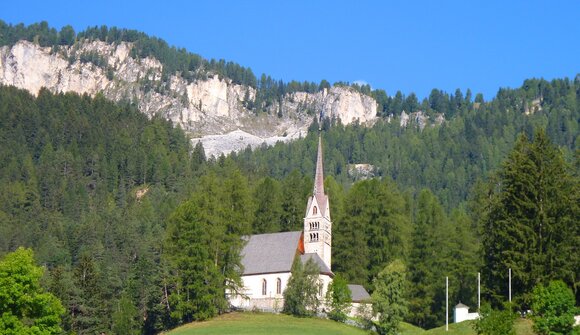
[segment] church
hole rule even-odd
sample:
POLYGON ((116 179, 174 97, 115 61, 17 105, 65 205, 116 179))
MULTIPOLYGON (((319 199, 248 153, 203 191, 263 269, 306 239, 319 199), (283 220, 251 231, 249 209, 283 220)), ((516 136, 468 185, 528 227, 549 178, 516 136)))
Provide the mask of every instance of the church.
MULTIPOLYGON (((324 190, 323 162, 322 153, 322 138, 319 136, 315 177, 313 191, 307 202, 302 232, 298 231, 253 235, 249 236, 246 244, 241 254, 244 271, 242 275, 243 287, 243 295, 231 296, 230 301, 233 307, 250 310, 254 309, 277 312, 281 310, 284 304, 283 293, 291 276, 291 269, 296 256, 305 264, 310 258, 319 266, 319 282, 321 286, 318 297, 323 301, 328 287, 334 276, 331 265, 332 247, 332 225, 329 199, 324 190)), ((351 291, 353 306, 371 298, 361 285, 349 285, 351 291)))

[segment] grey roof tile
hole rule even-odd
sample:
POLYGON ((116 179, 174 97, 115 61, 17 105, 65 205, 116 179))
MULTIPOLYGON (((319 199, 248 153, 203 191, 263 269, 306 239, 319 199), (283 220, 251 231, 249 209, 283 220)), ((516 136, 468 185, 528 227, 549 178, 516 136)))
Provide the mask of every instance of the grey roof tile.
POLYGON ((351 300, 354 302, 359 302, 369 300, 371 299, 371 297, 364 287, 360 285, 349 284, 348 287, 351 291, 351 300))
POLYGON ((266 273, 290 272, 292 267, 293 261, 296 254, 302 231, 296 231, 294 232, 287 232, 266 234, 252 235, 248 237, 248 242, 245 246, 242 252, 242 264, 244 268, 243 275, 266 273))
POLYGON ((318 266, 320 270, 320 273, 325 274, 327 274, 333 276, 331 269, 329 268, 319 256, 318 254, 314 253, 307 253, 300 256, 301 258, 302 263, 305 264, 308 260, 312 258, 313 260, 318 266))

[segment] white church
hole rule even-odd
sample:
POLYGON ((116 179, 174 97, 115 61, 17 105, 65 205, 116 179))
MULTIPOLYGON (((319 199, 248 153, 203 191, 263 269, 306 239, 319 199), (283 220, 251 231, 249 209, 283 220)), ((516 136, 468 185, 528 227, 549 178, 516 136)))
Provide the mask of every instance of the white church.
MULTIPOLYGON (((291 276, 292 264, 297 256, 304 264, 311 258, 318 266, 320 271, 319 276, 319 281, 322 285, 319 293, 319 299, 324 300, 328 286, 332 281, 334 276, 331 265, 332 247, 332 224, 328 197, 324 192, 323 164, 322 153, 322 140, 319 135, 316 168, 313 193, 308 200, 305 213, 303 231, 298 231, 252 235, 248 237, 248 242, 242 252, 242 264, 244 268, 242 277, 243 285, 243 294, 230 297, 230 302, 234 307, 244 309, 257 309, 267 311, 280 311, 284 304, 283 293, 291 276)), ((349 285, 354 306, 371 298, 368 293, 361 285, 349 285)))

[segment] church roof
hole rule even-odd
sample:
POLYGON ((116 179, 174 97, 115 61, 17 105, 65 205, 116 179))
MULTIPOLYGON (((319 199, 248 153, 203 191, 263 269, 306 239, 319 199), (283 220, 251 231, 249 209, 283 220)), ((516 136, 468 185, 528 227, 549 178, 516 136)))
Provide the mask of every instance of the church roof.
POLYGON ((309 253, 301 255, 300 255, 302 263, 305 264, 309 259, 313 259, 313 260, 318 266, 321 274, 326 274, 332 276, 333 276, 333 274, 330 269, 320 257, 317 253, 309 253))
POLYGON ((319 134, 319 141, 318 145, 316 166, 315 177, 313 192, 313 196, 309 198, 307 209, 309 209, 313 198, 316 198, 320 211, 321 215, 325 216, 327 208, 327 196, 324 191, 323 161, 322 150, 322 138, 319 134))
POLYGON ((298 249, 300 239, 302 231, 295 231, 293 232, 287 232, 266 234, 252 235, 248 237, 248 242, 242 251, 242 264, 244 268, 243 275, 284 272, 290 272, 292 267, 293 261, 298 249))
POLYGON ((347 285, 351 292, 351 300, 354 302, 358 302, 370 300, 371 298, 369 294, 366 290, 362 285, 358 285, 351 284, 347 285))

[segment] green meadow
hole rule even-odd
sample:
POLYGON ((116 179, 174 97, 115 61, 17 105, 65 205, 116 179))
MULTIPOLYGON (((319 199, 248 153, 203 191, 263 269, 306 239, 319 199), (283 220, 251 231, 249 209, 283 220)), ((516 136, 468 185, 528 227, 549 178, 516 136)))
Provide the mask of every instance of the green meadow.
MULTIPOLYGON (((239 334, 268 335, 272 334, 289 335, 315 335, 356 335, 369 334, 366 331, 347 325, 324 319, 310 318, 299 318, 282 314, 256 313, 228 313, 204 322, 194 322, 175 329, 167 333, 167 335, 196 335, 200 334, 207 335, 230 335, 239 334)), ((406 323, 402 324, 401 335, 475 335, 471 321, 461 323, 449 325, 449 331, 445 332, 445 326, 428 330, 422 329, 406 323)), ((531 320, 518 319, 515 326, 517 335, 533 335, 531 320)))

